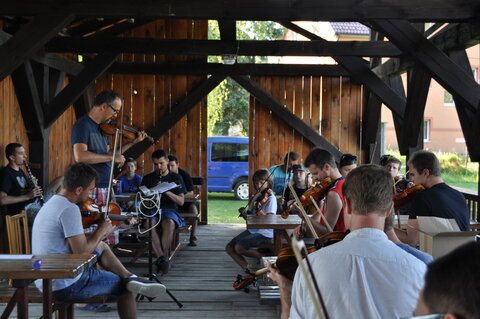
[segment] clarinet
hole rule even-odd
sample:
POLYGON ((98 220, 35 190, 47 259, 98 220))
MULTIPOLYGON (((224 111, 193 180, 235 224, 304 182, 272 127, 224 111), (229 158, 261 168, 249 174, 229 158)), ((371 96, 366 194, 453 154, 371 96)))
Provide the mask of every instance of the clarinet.
MULTIPOLYGON (((26 161, 24 161, 24 164, 27 170, 30 181, 34 188, 38 187, 38 185, 36 181, 36 179, 32 173, 30 168, 26 161)), ((38 198, 37 199, 43 207, 44 201, 43 194, 38 198)))

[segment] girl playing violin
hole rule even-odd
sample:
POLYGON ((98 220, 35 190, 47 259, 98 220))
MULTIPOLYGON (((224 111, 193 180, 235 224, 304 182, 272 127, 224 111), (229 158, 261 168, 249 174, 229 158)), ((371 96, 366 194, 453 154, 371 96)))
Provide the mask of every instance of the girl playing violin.
MULTIPOLYGON (((245 257, 256 258, 258 261, 264 255, 253 248, 264 243, 271 243, 273 238, 273 229, 247 229, 232 239, 226 246, 226 251, 234 261, 248 273, 251 273, 245 257)), ((246 219, 246 214, 256 214, 260 211, 265 215, 272 214, 276 214, 277 208, 277 201, 275 196, 271 190, 273 183, 273 178, 267 169, 258 169, 253 176, 253 183, 257 193, 251 201, 248 209, 245 213, 245 207, 239 209, 240 214, 246 219)))

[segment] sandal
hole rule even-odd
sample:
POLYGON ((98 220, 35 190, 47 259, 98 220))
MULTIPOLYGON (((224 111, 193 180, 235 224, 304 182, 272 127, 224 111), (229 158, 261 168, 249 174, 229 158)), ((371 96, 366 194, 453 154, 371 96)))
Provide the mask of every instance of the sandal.
POLYGON ((98 312, 98 313, 105 312, 109 312, 111 311, 111 307, 110 307, 106 304, 94 304, 88 303, 81 307, 79 306, 75 307, 76 309, 85 311, 98 312))

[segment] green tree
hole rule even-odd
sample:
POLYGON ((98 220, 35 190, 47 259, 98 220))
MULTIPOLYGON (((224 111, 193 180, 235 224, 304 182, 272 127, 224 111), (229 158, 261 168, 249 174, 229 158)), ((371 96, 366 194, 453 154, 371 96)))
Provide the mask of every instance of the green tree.
MULTIPOLYGON (((241 125, 242 129, 241 135, 248 136, 249 93, 230 78, 227 78, 214 90, 208 95, 208 135, 228 135, 229 128, 233 125, 241 125)), ((271 21, 237 21, 236 36, 238 40, 272 40, 280 38, 285 34, 286 30, 283 26, 271 21)), ((262 56, 237 56, 237 63, 267 63, 268 57, 262 56)), ((220 40, 220 34, 217 21, 209 20, 209 39, 216 40, 220 40)), ((221 56, 209 56, 209 62, 214 63, 221 63, 221 56)))

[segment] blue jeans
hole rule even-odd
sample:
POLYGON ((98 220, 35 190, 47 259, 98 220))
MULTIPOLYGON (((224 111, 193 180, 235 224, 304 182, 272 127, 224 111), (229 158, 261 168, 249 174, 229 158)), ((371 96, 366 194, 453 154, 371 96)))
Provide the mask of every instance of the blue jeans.
POLYGON ((232 239, 227 245, 231 247, 232 248, 234 248, 236 244, 238 244, 245 249, 249 249, 253 247, 255 247, 261 244, 271 242, 272 240, 273 239, 269 238, 257 233, 251 233, 247 230, 244 231, 232 239))
POLYGON ((66 288, 52 292, 53 298, 58 301, 80 301, 100 295, 106 295, 118 297, 126 291, 122 278, 111 272, 91 268, 87 268, 82 274, 79 280, 66 288))

